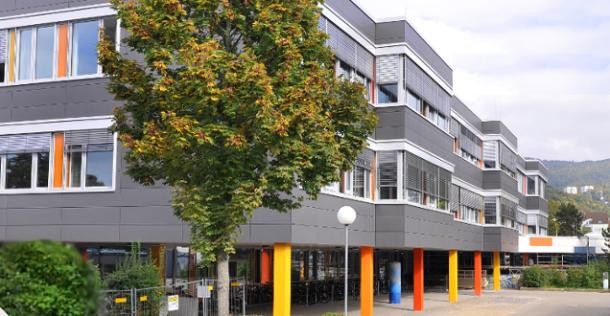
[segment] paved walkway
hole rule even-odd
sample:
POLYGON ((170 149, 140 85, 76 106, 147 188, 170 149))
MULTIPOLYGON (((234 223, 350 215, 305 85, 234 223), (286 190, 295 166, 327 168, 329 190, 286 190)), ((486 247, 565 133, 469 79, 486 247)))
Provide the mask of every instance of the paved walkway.
MULTIPOLYGON (((585 316, 610 315, 610 293, 584 292, 531 291, 503 290, 499 292, 484 292, 481 297, 474 296, 471 291, 460 291, 458 304, 448 304, 448 293, 425 293, 425 311, 421 313, 412 312, 412 295, 404 295, 400 305, 389 305, 380 296, 375 303, 375 314, 383 316, 406 315, 453 315, 457 316, 468 315, 482 315, 505 316, 514 315, 585 316)), ((307 316, 319 316, 329 312, 343 312, 343 303, 339 301, 330 303, 307 306, 293 304, 292 315, 307 316)), ((247 311, 249 315, 271 315, 270 307, 247 311)), ((350 310, 349 315, 359 315, 359 301, 350 301, 350 310)))

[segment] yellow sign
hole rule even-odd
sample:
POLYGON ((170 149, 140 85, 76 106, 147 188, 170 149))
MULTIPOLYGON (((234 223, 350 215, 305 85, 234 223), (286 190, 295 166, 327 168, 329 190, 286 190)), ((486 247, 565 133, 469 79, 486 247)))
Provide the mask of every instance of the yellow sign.
POLYGON ((115 298, 115 303, 118 304, 123 304, 127 302, 127 298, 125 297, 118 297, 120 298, 115 298))
POLYGON ((177 295, 172 295, 167 297, 168 307, 167 311, 175 311, 179 310, 179 296, 177 295))
POLYGON ((208 288, 209 291, 213 291, 213 286, 209 285, 208 288))
POLYGON ((234 287, 242 285, 239 283, 241 282, 232 282, 231 285, 232 286, 234 287))
POLYGON ((146 302, 148 300, 147 296, 140 296, 139 298, 140 302, 146 302))

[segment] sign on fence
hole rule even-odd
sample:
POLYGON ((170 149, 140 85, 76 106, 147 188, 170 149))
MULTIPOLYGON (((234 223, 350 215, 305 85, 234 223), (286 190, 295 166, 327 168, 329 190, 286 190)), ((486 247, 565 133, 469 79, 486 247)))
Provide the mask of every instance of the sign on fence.
POLYGON ((179 310, 179 296, 177 295, 171 295, 167 297, 168 307, 168 311, 175 311, 179 310))

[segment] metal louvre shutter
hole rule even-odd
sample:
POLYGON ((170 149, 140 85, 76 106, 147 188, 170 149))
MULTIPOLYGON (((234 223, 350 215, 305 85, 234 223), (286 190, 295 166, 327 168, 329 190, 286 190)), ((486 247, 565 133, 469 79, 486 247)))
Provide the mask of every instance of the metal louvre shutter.
POLYGON ((357 158, 355 164, 356 166, 361 167, 370 171, 373 158, 373 153, 370 149, 365 149, 357 158))
POLYGON ((388 152, 379 152, 378 155, 379 183, 380 187, 393 187, 397 186, 397 153, 393 151, 388 152))
POLYGON ((404 178, 406 188, 420 192, 422 191, 422 159, 406 151, 405 158, 406 175, 404 178))
POLYGON ((545 217, 541 215, 538 215, 538 224, 540 227, 547 228, 548 226, 548 219, 545 217))
POLYGON ((510 201, 503 198, 501 198, 501 216, 509 219, 514 220, 516 219, 516 212, 517 208, 516 204, 510 201))
POLYGON ((464 189, 460 187, 460 194, 461 198, 460 203, 463 205, 473 209, 479 209, 479 210, 484 208, 483 197, 469 190, 464 189))
POLYGON ((87 130, 69 131, 65 132, 65 145, 67 146, 80 145, 85 146, 89 145, 112 144, 114 140, 113 134, 109 131, 105 129, 97 129, 93 130, 87 130))
POLYGON ((461 126, 460 133, 461 134, 460 139, 460 144, 461 148, 478 159, 481 159, 481 145, 478 145, 482 142, 478 137, 464 126, 461 126))
POLYGON ((387 55, 385 56, 379 56, 377 59, 377 83, 383 84, 384 83, 397 83, 399 78, 399 55, 387 55))
POLYGON ((439 190, 438 188, 439 193, 439 197, 448 201, 450 197, 449 193, 451 182, 451 173, 448 171, 441 168, 439 168, 439 190))
POLYGON ((11 153, 23 153, 46 152, 50 151, 51 133, 39 133, 35 134, 30 134, 14 135, 0 136, 0 154, 11 153))
POLYGON ((458 212, 460 204, 460 187, 452 183, 451 187, 450 204, 449 202, 450 209, 451 211, 458 212))
POLYGON ((370 79, 373 78, 374 62, 374 56, 362 46, 356 43, 356 62, 355 67, 359 72, 363 74, 370 79))
POLYGON ((537 215, 529 214, 527 216, 527 225, 534 226, 537 224, 537 215))
POLYGON ((438 167, 426 161, 423 161, 423 176, 424 184, 423 188, 424 192, 430 195, 434 196, 438 196, 438 167))
POLYGON ((437 91, 435 85, 435 84, 432 79, 425 75, 423 77, 423 93, 422 95, 425 100, 432 106, 436 109, 438 109, 437 91))
POLYGON ((8 32, 5 30, 0 30, 0 63, 5 63, 7 59, 7 42, 8 32))
POLYGON ((338 58, 353 67, 357 66, 356 65, 356 42, 332 23, 327 22, 327 29, 329 37, 328 44, 334 51, 337 57, 338 58))
POLYGON ((411 60, 406 56, 406 83, 409 89, 419 95, 423 95, 423 79, 422 79, 424 75, 422 70, 411 60))
POLYGON ((516 154, 511 151, 504 143, 500 143, 500 163, 509 169, 514 172, 516 171, 516 160, 517 162, 516 154))
POLYGON ((518 223, 525 224, 527 223, 527 215, 524 213, 520 211, 517 211, 517 217, 516 219, 518 223))
POLYGON ((442 113, 444 116, 448 117, 450 116, 451 108, 451 96, 448 94, 441 88, 435 83, 433 84, 436 86, 437 94, 437 103, 436 107, 438 111, 442 113))
POLYGON ((499 142, 495 141, 486 141, 484 142, 483 143, 483 159, 485 160, 496 161, 498 149, 497 147, 499 142))
POLYGON ((453 118, 451 118, 450 133, 455 137, 459 139, 460 139, 461 125, 458 121, 453 118))

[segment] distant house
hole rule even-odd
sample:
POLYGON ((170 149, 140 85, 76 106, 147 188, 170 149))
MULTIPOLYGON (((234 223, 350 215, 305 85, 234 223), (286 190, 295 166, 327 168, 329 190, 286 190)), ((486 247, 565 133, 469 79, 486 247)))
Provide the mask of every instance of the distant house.
POLYGON ((578 192, 578 188, 574 186, 567 186, 569 187, 565 187, 563 191, 568 194, 577 194, 578 192))
POLYGON ((590 185, 584 185, 586 186, 581 186, 580 189, 580 193, 584 193, 589 192, 593 190, 594 190, 594 186, 590 185))
POLYGON ((608 229, 610 219, 607 213, 603 212, 596 212, 592 213, 585 214, 585 219, 582 224, 582 228, 588 228, 592 231, 589 233, 586 235, 601 235, 603 229, 608 229))

